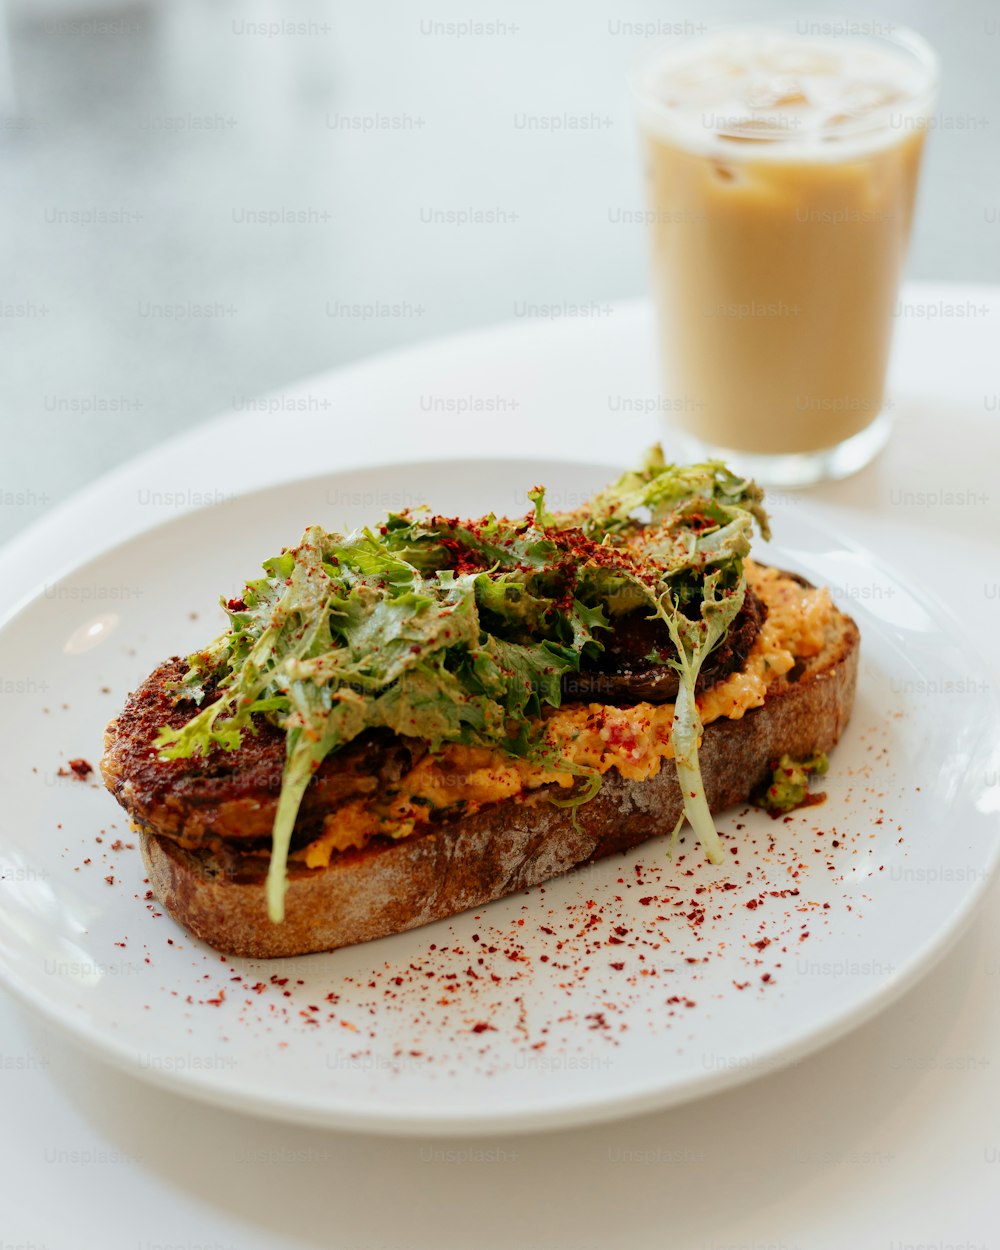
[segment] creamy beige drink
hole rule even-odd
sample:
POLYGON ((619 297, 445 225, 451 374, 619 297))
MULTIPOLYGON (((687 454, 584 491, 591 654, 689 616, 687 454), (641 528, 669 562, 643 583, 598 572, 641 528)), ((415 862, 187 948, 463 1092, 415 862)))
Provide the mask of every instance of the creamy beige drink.
POLYGON ((654 286, 660 318, 665 379, 671 396, 684 395, 677 420, 686 431, 711 448, 770 457, 797 453, 801 462, 784 481, 829 475, 820 465, 824 453, 866 430, 880 414, 897 288, 909 236, 918 171, 934 82, 933 54, 920 58, 907 46, 761 30, 735 30, 687 45, 647 64, 636 80, 649 184, 654 286), (812 469, 804 468, 807 454, 818 453, 812 469))

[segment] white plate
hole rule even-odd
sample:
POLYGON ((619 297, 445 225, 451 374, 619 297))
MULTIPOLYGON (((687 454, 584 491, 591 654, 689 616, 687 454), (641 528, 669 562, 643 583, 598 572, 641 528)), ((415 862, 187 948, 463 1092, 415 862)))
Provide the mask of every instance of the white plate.
POLYGON ((807 505, 788 502, 775 515, 776 542, 758 554, 828 585, 862 626, 863 657, 856 711, 825 783, 828 801, 782 822, 739 810, 721 819, 731 862, 713 869, 687 840, 671 863, 663 839, 451 921, 334 954, 271 962, 226 959, 191 938, 145 898, 141 864, 120 810, 96 779, 60 775, 71 758, 99 759, 103 726, 133 687, 165 656, 194 650, 223 626, 217 597, 237 594, 262 561, 316 520, 333 527, 375 520, 386 510, 426 501, 448 513, 518 512, 530 484, 547 482, 550 506, 573 507, 615 473, 592 466, 514 461, 425 464, 362 470, 269 489, 178 519, 99 557, 36 595, 0 631, 6 790, 0 835, 0 969, 7 988, 97 1053, 179 1092, 283 1119, 395 1133, 524 1130, 600 1120, 691 1099, 792 1062, 870 1017, 925 971, 966 922, 996 862, 996 714, 980 667, 947 614, 857 549, 808 520, 807 505))

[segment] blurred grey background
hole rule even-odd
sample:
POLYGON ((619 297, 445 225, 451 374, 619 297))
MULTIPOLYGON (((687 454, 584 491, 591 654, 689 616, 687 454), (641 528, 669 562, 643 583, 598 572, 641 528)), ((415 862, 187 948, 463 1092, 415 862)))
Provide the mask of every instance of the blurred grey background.
MULTIPOLYGON (((0 44, 0 201, 3 253, 0 293, 0 542, 68 493, 155 442, 309 373, 420 339, 532 314, 529 305, 590 304, 646 292, 645 228, 621 218, 642 206, 642 184, 624 74, 649 43, 773 11, 751 0, 705 5, 658 0, 507 0, 497 5, 408 0, 166 0, 103 8, 95 0, 7 0, 6 49, 0 44)), ((943 58, 943 88, 928 149, 909 271, 914 278, 1000 281, 1000 164, 996 142, 1000 13, 994 0, 884 0, 876 10, 883 22, 911 24, 927 36, 943 58)))

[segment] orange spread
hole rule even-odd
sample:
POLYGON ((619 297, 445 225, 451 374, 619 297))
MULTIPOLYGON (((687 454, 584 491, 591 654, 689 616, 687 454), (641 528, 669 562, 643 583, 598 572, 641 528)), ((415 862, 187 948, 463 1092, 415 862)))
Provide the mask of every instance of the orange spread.
MULTIPOLYGON (((558 770, 484 748, 447 743, 437 754, 426 754, 399 783, 398 789, 378 802, 366 797, 346 803, 326 818, 323 834, 290 857, 313 867, 326 867, 334 851, 363 846, 375 835, 404 838, 429 821, 434 813, 462 803, 464 813, 553 783, 569 790, 579 780, 575 772, 558 770)), ((787 673, 797 661, 819 654, 837 613, 826 589, 808 589, 776 570, 746 561, 747 581, 767 606, 768 614, 743 667, 700 695, 697 701, 703 725, 722 717, 738 720, 749 710, 762 705, 771 682, 787 673)), ((568 762, 603 774, 613 767, 628 779, 643 780, 656 775, 662 760, 673 757, 670 735, 675 705, 641 703, 627 709, 596 703, 546 710, 545 737, 553 752, 568 762)))

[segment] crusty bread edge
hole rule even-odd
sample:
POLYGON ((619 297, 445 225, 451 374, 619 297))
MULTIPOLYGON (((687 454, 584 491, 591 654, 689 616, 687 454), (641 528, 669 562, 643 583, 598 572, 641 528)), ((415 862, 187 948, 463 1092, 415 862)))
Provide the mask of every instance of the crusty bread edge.
MULTIPOLYGON (((673 763, 665 760, 655 777, 630 782, 613 769, 605 775, 599 795, 573 812, 550 803, 545 789, 499 802, 398 842, 335 855, 327 869, 291 868, 284 923, 272 924, 266 915, 263 879, 226 876, 208 853, 185 851, 170 839, 140 830, 140 844, 152 891, 168 912, 200 938, 227 955, 272 958, 330 950, 400 932, 477 907, 672 830, 683 806, 673 763)), ((797 757, 833 748, 845 728, 853 705, 860 649, 858 629, 850 618, 841 615, 841 635, 797 682, 779 682, 769 691, 765 704, 736 720, 718 719, 706 726, 699 755, 707 799, 713 813, 744 801, 767 780, 773 760, 785 752, 797 757)))

